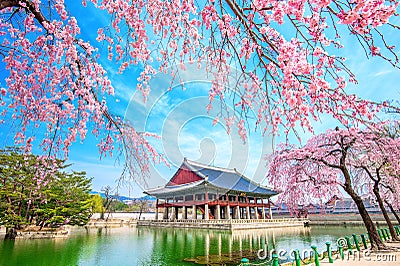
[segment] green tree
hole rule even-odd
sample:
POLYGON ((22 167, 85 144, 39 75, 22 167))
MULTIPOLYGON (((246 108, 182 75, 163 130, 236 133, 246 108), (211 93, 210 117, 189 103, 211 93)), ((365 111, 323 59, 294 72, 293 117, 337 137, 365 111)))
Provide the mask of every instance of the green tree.
POLYGON ((31 219, 31 207, 34 201, 41 196, 40 190, 44 188, 44 184, 48 181, 48 177, 46 175, 42 175, 42 177, 38 178, 38 167, 45 171, 45 168, 41 162, 33 155, 23 155, 18 148, 15 148, 0 149, 0 224, 8 227, 13 227, 19 230, 22 225, 28 224, 31 219))
POLYGON ((90 194, 91 179, 87 178, 85 172, 74 172, 70 173, 62 172, 57 172, 48 189, 45 192, 47 200, 41 203, 35 211, 37 215, 36 224, 40 226, 41 228, 46 225, 53 227, 58 227, 64 224, 77 225, 83 225, 87 223, 92 214, 92 202, 90 194))
POLYGON ((120 212, 127 211, 129 210, 129 206, 126 204, 118 200, 114 200, 114 202, 113 200, 110 206, 110 210, 113 212, 120 212))
POLYGON ((91 179, 86 177, 85 172, 75 172, 69 173, 63 170, 69 166, 64 164, 66 162, 59 160, 49 160, 30 154, 24 154, 17 148, 0 149, 0 225, 6 226, 7 232, 6 237, 12 236, 16 229, 20 229, 26 225, 37 224, 41 230, 44 226, 49 227, 57 227, 64 224, 77 225, 83 225, 87 223, 93 211, 91 198, 89 193, 91 184, 91 179))
POLYGON ((93 194, 95 195, 91 195, 92 211, 94 213, 104 213, 105 211, 103 204, 103 200, 101 196, 98 194, 93 194))

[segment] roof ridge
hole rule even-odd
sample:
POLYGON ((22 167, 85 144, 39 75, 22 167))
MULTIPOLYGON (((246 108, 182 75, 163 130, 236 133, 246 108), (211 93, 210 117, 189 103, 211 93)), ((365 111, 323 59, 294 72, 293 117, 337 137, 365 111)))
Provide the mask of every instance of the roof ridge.
POLYGON ((188 163, 186 159, 185 159, 183 163, 181 164, 184 165, 190 170, 196 173, 197 175, 203 179, 207 178, 206 177, 203 173, 200 173, 202 172, 197 170, 189 163, 188 163))
POLYGON ((189 160, 186 158, 184 158, 184 161, 190 165, 192 166, 196 166, 205 168, 215 170, 220 170, 226 172, 236 173, 242 175, 244 175, 243 174, 237 171, 236 168, 230 169, 231 168, 226 168, 214 166, 212 166, 205 164, 194 161, 189 160))
POLYGON ((192 184, 196 183, 200 183, 199 184, 205 181, 203 180, 198 180, 190 182, 186 183, 173 185, 168 186, 166 185, 163 187, 174 188, 181 187, 192 184))

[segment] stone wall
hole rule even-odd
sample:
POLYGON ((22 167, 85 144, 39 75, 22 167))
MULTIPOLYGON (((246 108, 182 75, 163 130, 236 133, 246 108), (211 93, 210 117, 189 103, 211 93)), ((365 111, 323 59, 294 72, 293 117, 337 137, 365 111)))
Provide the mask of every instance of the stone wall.
POLYGON ((309 220, 289 219, 274 219, 270 220, 248 219, 243 219, 239 220, 158 220, 160 221, 152 220, 141 220, 137 222, 138 226, 154 227, 175 228, 189 228, 208 229, 231 230, 259 229, 262 228, 272 228, 295 227, 303 227, 309 220))
POLYGON ((63 238, 68 237, 68 231, 66 230, 59 230, 55 231, 18 231, 17 235, 15 239, 38 239, 57 238, 63 238))

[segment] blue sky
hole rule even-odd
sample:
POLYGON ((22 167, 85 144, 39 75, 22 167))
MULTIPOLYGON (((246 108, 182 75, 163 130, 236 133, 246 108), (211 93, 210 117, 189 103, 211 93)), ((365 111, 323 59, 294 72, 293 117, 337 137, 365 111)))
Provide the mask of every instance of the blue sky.
MULTIPOLYGON (((217 107, 208 114, 205 107, 208 103, 208 91, 210 84, 204 72, 189 67, 187 71, 182 71, 182 77, 186 82, 184 91, 178 85, 169 93, 164 92, 169 83, 169 77, 162 75, 157 75, 151 84, 152 91, 147 102, 143 103, 141 94, 135 92, 137 77, 141 66, 128 68, 122 76, 117 74, 118 68, 102 57, 102 63, 109 74, 115 90, 115 96, 108 98, 109 109, 115 114, 122 116, 133 123, 137 130, 145 130, 160 135, 160 140, 150 140, 158 151, 164 153, 171 166, 155 165, 151 167, 151 177, 147 183, 133 184, 129 187, 121 187, 118 192, 123 195, 130 196, 140 196, 144 187, 163 185, 173 174, 184 158, 223 167, 236 168, 257 182, 263 182, 266 170, 263 159, 265 154, 271 151, 271 136, 261 137, 260 132, 248 131, 249 135, 248 141, 244 144, 240 139, 235 128, 230 136, 226 134, 226 129, 223 122, 212 127, 213 118, 217 115, 217 107)), ((391 99, 398 100, 400 93, 400 71, 378 58, 366 59, 364 52, 355 42, 354 38, 344 36, 342 43, 346 47, 340 55, 346 57, 348 66, 355 73, 359 82, 357 85, 349 84, 348 91, 356 94, 363 98, 379 101, 391 99)), ((89 134, 83 143, 77 142, 71 147, 69 162, 73 164, 72 169, 86 171, 89 176, 93 177, 93 190, 99 190, 108 185, 113 187, 122 170, 122 164, 115 158, 99 158, 96 139, 89 134)), ((81 38, 90 41, 93 45, 98 46, 100 52, 107 49, 96 42, 97 28, 107 23, 107 17, 91 7, 84 9, 80 6, 80 1, 68 0, 67 4, 70 8, 72 15, 77 17, 78 23, 81 28, 81 38)), ((314 127, 316 134, 338 125, 330 116, 321 115, 321 121, 314 123, 314 127)), ((10 145, 10 141, 7 123, 0 126, 0 146, 10 145)), ((0 73, 0 86, 5 86, 4 77, 5 72, 3 69, 0 73)), ((395 43, 400 43, 400 35, 388 36, 395 43)), ((310 137, 310 133, 300 131, 301 137, 304 141, 310 137)), ((283 139, 278 136, 276 142, 283 139)))

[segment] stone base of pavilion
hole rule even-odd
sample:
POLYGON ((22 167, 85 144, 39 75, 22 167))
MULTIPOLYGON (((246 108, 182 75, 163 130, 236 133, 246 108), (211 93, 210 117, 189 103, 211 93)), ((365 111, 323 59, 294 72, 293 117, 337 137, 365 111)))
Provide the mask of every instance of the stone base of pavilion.
POLYGON ((183 219, 185 220, 140 220, 137 222, 137 226, 153 227, 176 228, 187 228, 206 229, 229 230, 263 229, 273 228, 296 227, 303 227, 309 224, 309 219, 290 218, 290 219, 228 219, 199 220, 195 219, 191 220, 183 219))

